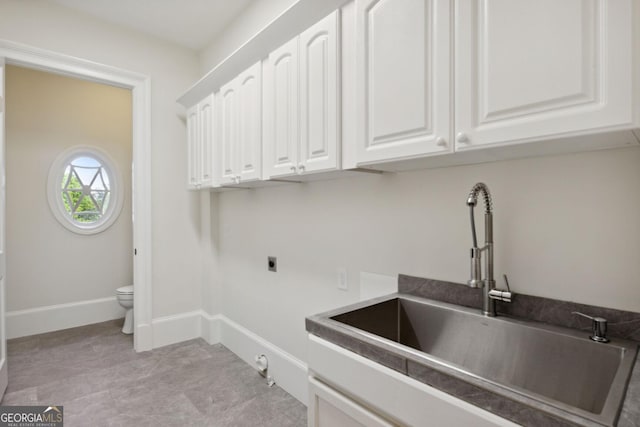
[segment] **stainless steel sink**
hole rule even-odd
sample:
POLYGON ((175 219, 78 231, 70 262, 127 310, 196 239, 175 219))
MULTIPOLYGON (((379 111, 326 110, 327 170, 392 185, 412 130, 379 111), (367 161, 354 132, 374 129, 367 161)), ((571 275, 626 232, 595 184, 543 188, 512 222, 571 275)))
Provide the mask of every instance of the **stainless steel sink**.
POLYGON ((570 413, 607 425, 614 425, 620 409, 637 350, 635 343, 615 339, 606 345, 588 340, 588 333, 515 320, 503 317, 487 318, 471 310, 419 298, 402 296, 331 317, 335 321, 403 348, 415 349, 412 354, 422 354, 431 361, 455 368, 512 391, 570 413))

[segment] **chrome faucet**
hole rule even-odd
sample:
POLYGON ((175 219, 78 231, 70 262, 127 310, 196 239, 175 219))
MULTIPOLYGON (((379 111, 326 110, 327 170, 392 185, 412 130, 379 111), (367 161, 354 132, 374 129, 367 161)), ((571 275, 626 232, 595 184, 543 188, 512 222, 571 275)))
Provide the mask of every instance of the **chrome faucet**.
POLYGON ((483 297, 483 315, 492 317, 496 316, 495 300, 507 302, 511 302, 512 295, 510 291, 506 274, 504 276, 507 287, 506 291, 496 289, 493 274, 493 210, 491 196, 488 187, 483 183, 477 183, 472 188, 467 199, 467 204, 470 208, 470 218, 473 242, 473 246, 471 249, 471 273, 470 280, 466 283, 473 288, 484 288, 483 297), (482 194, 485 206, 485 243, 483 247, 478 247, 475 224, 474 209, 477 203, 477 198, 480 193, 482 194), (482 252, 486 252, 485 263, 485 278, 482 280, 482 252))

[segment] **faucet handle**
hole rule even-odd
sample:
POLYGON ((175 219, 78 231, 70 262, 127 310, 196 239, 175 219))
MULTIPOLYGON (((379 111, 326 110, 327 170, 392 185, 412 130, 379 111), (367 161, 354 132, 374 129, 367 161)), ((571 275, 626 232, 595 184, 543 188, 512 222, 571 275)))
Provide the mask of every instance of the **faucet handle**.
POLYGON ((512 293, 509 291, 505 291, 497 289, 493 289, 489 291, 489 298, 495 300, 501 301, 509 303, 512 302, 512 293))
POLYGON ((495 300, 511 303, 513 295, 510 289, 506 273, 503 275, 507 289, 506 291, 498 289, 491 289, 489 292, 489 298, 495 300))
POLYGON ((600 317, 596 317, 585 314, 580 312, 575 311, 571 314, 576 314, 591 320, 592 322, 592 334, 589 338, 594 341, 602 343, 606 343, 610 341, 606 336, 607 330, 607 319, 600 317))
POLYGON ((510 289, 509 283, 506 272, 505 274, 503 274, 504 279, 507 289, 507 291, 511 292, 510 289))

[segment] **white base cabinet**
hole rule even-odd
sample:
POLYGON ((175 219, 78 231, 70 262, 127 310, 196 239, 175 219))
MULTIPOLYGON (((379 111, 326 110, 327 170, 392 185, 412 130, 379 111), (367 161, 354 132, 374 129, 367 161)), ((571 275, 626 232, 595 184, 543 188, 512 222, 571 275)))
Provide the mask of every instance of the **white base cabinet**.
POLYGON ((342 394, 321 382, 313 377, 309 377, 308 425, 311 427, 360 427, 364 426, 387 427, 391 427, 394 425, 342 394))
POLYGON ((516 427, 516 424, 415 380, 313 335, 309 335, 308 365, 309 369, 309 390, 308 427, 332 426, 418 426, 487 427, 491 426, 516 427))

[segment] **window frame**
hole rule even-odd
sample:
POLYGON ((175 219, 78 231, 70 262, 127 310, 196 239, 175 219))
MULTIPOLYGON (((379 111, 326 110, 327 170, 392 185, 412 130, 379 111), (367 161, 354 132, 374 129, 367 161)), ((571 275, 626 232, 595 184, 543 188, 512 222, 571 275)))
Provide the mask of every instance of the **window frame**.
POLYGON ((104 151, 96 147, 90 146, 75 146, 67 149, 58 155, 52 164, 49 173, 47 187, 47 196, 50 208, 56 220, 68 230, 81 235, 89 235, 101 233, 111 227, 119 217, 123 206, 124 192, 120 171, 113 159, 104 151), (62 182, 66 168, 70 165, 71 161, 78 157, 91 157, 98 161, 102 166, 109 178, 109 186, 110 198, 109 203, 101 218, 94 222, 88 223, 81 223, 74 220, 72 215, 66 210, 62 195, 62 182))

